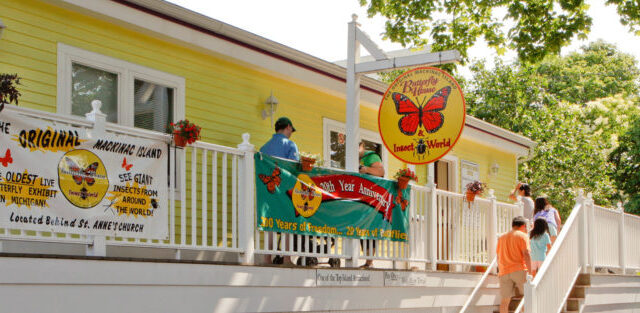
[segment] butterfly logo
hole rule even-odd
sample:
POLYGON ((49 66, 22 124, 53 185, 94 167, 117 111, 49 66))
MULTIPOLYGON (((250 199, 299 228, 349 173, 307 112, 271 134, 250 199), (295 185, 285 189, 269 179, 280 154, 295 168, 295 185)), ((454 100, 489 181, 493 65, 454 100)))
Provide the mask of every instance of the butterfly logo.
POLYGON ((398 194, 395 199, 395 202, 401 206, 403 212, 405 210, 408 205, 408 200, 403 198, 401 195, 402 194, 398 194))
POLYGON ((275 188, 280 185, 281 181, 280 173, 281 173, 280 169, 279 167, 275 167, 275 168, 270 176, 268 175, 260 174, 258 175, 260 179, 266 186, 268 191, 273 194, 275 192, 275 188))
POLYGON ((406 135, 411 136, 415 134, 421 124, 428 133, 433 133, 439 130, 442 126, 444 122, 444 116, 440 111, 445 109, 448 98, 451 92, 451 86, 446 86, 435 93, 424 105, 416 106, 406 95, 396 92, 392 93, 392 98, 395 104, 397 113, 405 116, 399 119, 398 125, 401 132, 406 135))
POLYGON ((301 184, 302 193, 301 195, 303 200, 312 201, 314 198, 315 197, 314 192, 314 188, 311 187, 306 184, 301 184))
POLYGON ((132 168, 133 164, 128 164, 125 156, 123 159, 122 165, 121 165, 124 170, 125 168, 128 172, 132 168))
POLYGON ((94 162, 85 169, 81 169, 71 158, 65 157, 65 160, 69 168, 70 172, 73 172, 72 177, 76 184, 81 185, 84 179, 87 185, 91 186, 96 182, 94 177, 98 168, 99 164, 98 162, 94 162))
POLYGON ((5 167, 7 167, 11 162, 12 164, 13 160, 11 156, 11 152, 10 149, 7 149, 4 157, 0 158, 0 163, 5 167))

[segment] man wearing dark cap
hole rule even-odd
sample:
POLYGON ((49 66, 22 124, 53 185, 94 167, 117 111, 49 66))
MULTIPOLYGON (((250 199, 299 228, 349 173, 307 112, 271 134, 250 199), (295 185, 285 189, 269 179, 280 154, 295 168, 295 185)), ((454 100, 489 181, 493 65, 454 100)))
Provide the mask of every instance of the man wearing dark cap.
POLYGON ((295 161, 299 161, 298 149, 295 143, 290 138, 292 134, 295 130, 290 119, 286 117, 280 117, 275 124, 275 133, 270 140, 261 147, 260 152, 272 156, 288 159, 295 161))
MULTIPOLYGON (((260 152, 271 156, 278 157, 295 161, 299 161, 299 155, 297 146, 290 138, 292 134, 295 130, 290 119, 286 117, 280 117, 275 124, 275 133, 270 140, 261 147, 260 152)), ((291 256, 277 256, 273 261, 274 264, 281 264, 292 265, 291 256)), ((287 246, 289 242, 288 235, 281 236, 287 246)), ((268 243, 272 243, 271 237, 271 233, 269 233, 268 243)), ((294 240, 295 242, 298 236, 294 236, 294 240)))

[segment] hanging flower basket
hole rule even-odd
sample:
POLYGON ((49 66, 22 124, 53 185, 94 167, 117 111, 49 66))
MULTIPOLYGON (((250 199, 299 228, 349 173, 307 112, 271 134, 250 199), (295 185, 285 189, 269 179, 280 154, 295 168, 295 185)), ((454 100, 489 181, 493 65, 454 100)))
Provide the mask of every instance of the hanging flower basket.
POLYGON ((410 180, 410 178, 402 176, 397 179, 398 188, 399 190, 403 190, 406 189, 410 180))
POLYGON ((476 196, 476 193, 469 191, 467 191, 466 194, 466 198, 468 202, 473 202, 476 196))
POLYGON ((413 171, 412 172, 409 168, 406 168, 398 170, 394 176, 397 180, 398 188, 398 190, 402 190, 406 189, 410 180, 413 180, 417 182, 417 177, 413 171))
POLYGON ((300 158, 301 170, 307 172, 312 170, 314 165, 316 161, 316 159, 308 157, 304 157, 304 156, 300 158))
POLYGON ((184 147, 188 144, 191 144, 200 139, 200 134, 201 128, 195 124, 190 122, 187 120, 181 120, 175 123, 170 123, 169 129, 173 136, 175 146, 180 147, 184 147))
POLYGON ((174 134, 174 142, 175 146, 180 147, 185 147, 187 143, 187 139, 178 134, 174 134))
POLYGON ((314 165, 314 164, 319 163, 317 164, 322 164, 322 162, 320 156, 316 154, 313 154, 305 152, 301 152, 299 153, 300 159, 300 164, 301 170, 307 172, 312 170, 314 165))

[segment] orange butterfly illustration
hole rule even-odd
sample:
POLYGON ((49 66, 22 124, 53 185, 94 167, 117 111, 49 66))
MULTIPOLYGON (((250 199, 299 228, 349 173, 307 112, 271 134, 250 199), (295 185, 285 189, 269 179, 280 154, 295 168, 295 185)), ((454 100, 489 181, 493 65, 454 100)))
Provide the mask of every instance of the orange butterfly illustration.
POLYGON ((401 195, 402 194, 398 194, 395 199, 395 202, 399 204, 404 212, 408 204, 408 200, 403 198, 401 195))
POLYGON ((13 160, 11 156, 11 152, 10 149, 7 149, 4 157, 2 158, 0 158, 0 163, 5 167, 9 166, 7 165, 13 162, 13 160))
POLYGON ((302 193, 301 195, 303 200, 305 200, 312 201, 314 198, 315 197, 314 192, 314 188, 311 187, 306 184, 301 184, 302 193))
POLYGON ((261 181, 266 185, 267 189, 270 193, 274 193, 276 187, 280 186, 281 181, 280 172, 281 174, 279 167, 275 167, 275 168, 270 176, 268 175, 260 174, 258 175, 261 181))
POLYGON ((132 168, 133 164, 127 164, 127 161, 125 156, 123 159, 122 168, 126 169, 128 172, 132 168))

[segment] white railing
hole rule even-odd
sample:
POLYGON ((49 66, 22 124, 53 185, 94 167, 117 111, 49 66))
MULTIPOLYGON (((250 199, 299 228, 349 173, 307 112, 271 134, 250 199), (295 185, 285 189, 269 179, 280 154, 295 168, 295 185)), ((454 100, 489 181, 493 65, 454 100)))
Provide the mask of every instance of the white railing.
POLYGON ((580 273, 594 272, 596 268, 618 269, 623 275, 629 269, 640 269, 640 247, 635 240, 640 237, 640 217, 625 213, 620 202, 617 209, 611 209, 595 205, 590 194, 584 197, 584 193, 580 190, 574 207, 562 230, 534 280, 526 282, 524 300, 515 312, 538 313, 556 313, 561 311, 580 273))
POLYGON ((497 269, 497 258, 494 258, 490 265, 484 273, 465 303, 459 313, 465 313, 469 312, 473 305, 477 300, 480 290, 484 285, 486 281, 490 274, 494 272, 495 269, 497 269))
MULTIPOLYGON (((409 227, 408 242, 363 240, 362 246, 358 240, 325 236, 283 235, 256 230, 255 217, 253 145, 249 144, 249 134, 244 134, 242 144, 235 148, 200 142, 188 146, 183 149, 169 148, 169 179, 168 220, 169 236, 165 240, 96 236, 28 231, 0 228, 0 240, 38 241, 85 245, 87 255, 106 256, 106 246, 160 248, 175 252, 175 258, 182 258, 182 251, 213 252, 228 252, 237 254, 241 263, 254 264, 254 254, 346 259, 354 264, 363 259, 384 260, 396 262, 422 262, 436 269, 436 263, 486 266, 495 255, 495 240, 497 235, 518 213, 518 206, 497 202, 491 192, 488 199, 477 198, 472 204, 465 201, 462 195, 436 189, 435 185, 427 186, 412 186, 410 205, 408 209, 409 227)), ((5 109, 28 117, 45 120, 62 125, 71 125, 95 132, 102 131, 118 135, 125 135, 170 143, 170 137, 165 134, 104 122, 97 105, 87 119, 12 106, 5 109)))
POLYGON ((526 313, 553 313, 560 312, 580 272, 586 265, 586 256, 585 252, 586 246, 583 239, 586 234, 585 230, 586 218, 584 200, 579 200, 575 206, 562 231, 557 239, 533 282, 529 281, 525 285, 524 309, 526 313))

